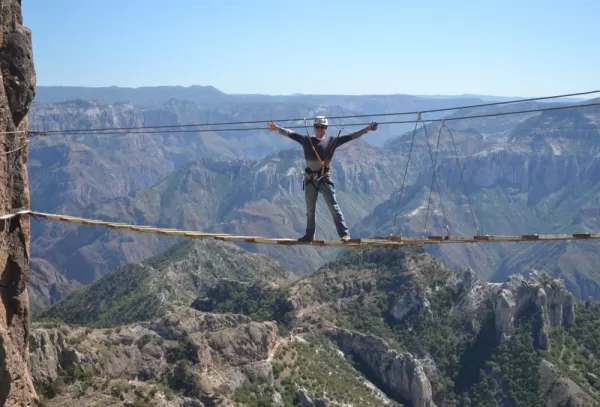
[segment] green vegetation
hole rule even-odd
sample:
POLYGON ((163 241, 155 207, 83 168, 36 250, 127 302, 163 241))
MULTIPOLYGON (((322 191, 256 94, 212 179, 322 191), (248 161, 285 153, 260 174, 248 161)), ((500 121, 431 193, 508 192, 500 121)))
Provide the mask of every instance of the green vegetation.
POLYGON ((82 369, 79 365, 74 365, 61 372, 59 376, 51 382, 44 385, 35 390, 40 394, 41 404, 43 405, 60 394, 61 394, 65 387, 78 381, 82 382, 86 386, 90 384, 93 379, 93 373, 91 368, 82 369))
MULTIPOLYGON (((260 384, 251 382, 253 383, 247 383, 236 390, 232 396, 233 401, 247 407, 270 407, 274 405, 273 400, 275 389, 274 387, 269 385, 261 386, 260 384)), ((284 407, 296 407, 297 405, 294 398, 286 397, 288 398, 282 399, 284 402, 284 407)))
POLYGON ((295 319, 295 312, 289 299, 289 290, 282 288, 274 288, 262 283, 251 283, 247 284, 231 280, 221 280, 214 286, 208 289, 205 293, 205 298, 214 301, 215 306, 208 309, 213 312, 228 313, 237 313, 246 315, 257 321, 275 321, 283 331, 279 333, 284 335, 286 330, 290 328, 295 319))
MULTIPOLYGON (((437 369, 426 372, 433 386, 435 404, 449 406, 470 405, 474 407, 488 405, 490 400, 503 401, 516 406, 536 406, 540 404, 540 362, 547 354, 535 346, 534 334, 539 328, 539 315, 531 314, 531 310, 521 313, 515 322, 515 332, 511 340, 500 346, 497 342, 491 298, 484 295, 479 307, 465 311, 458 307, 466 293, 458 286, 446 284, 451 272, 434 262, 421 264, 416 274, 408 265, 406 258, 411 256, 414 263, 422 255, 418 247, 406 252, 379 248, 360 248, 349 252, 311 278, 320 300, 336 304, 336 312, 328 317, 339 326, 365 333, 370 333, 384 338, 391 347, 400 353, 409 352, 420 358, 432 358, 437 369), (391 313, 394 305, 401 303, 407 294, 414 296, 417 291, 426 297, 429 303, 428 309, 417 309, 398 322, 391 313)), ((574 338, 579 335, 577 342, 596 350, 600 324, 588 325, 594 321, 599 321, 598 310, 589 305, 572 326, 566 328, 574 338)), ((598 362, 588 353, 576 360, 579 379, 591 383, 595 378, 580 372, 594 372, 598 362)), ((584 350, 580 349, 574 355, 584 355, 584 350)), ((563 365, 566 372, 569 365, 563 365)))
POLYGON ((100 328, 112 327, 124 324, 151 320, 164 314, 171 304, 188 305, 197 297, 199 291, 214 284, 222 278, 226 278, 244 281, 259 281, 264 279, 285 280, 289 275, 289 270, 280 264, 264 257, 251 254, 230 244, 214 241, 187 240, 173 246, 167 250, 154 256, 139 264, 128 264, 117 268, 91 284, 59 301, 51 307, 37 315, 36 320, 43 321, 60 321, 100 328))
POLYGON ((148 295, 148 281, 154 271, 150 267, 136 264, 127 264, 107 274, 101 279, 74 293, 38 315, 36 319, 41 321, 48 320, 61 320, 71 324, 86 325, 100 328, 138 321, 143 321, 158 315, 163 309, 162 304, 158 304, 153 297, 148 295))
POLYGON ((600 349, 600 302, 587 301, 578 303, 576 320, 569 327, 556 327, 552 329, 550 337, 551 341, 551 348, 549 354, 549 359, 572 379, 576 383, 591 394, 600 404, 600 362, 598 358, 600 349))
POLYGON ((101 279, 70 295, 38 315, 36 319, 40 321, 59 320, 72 324, 85 325, 99 328, 110 327, 133 322, 148 320, 161 314, 165 309, 165 304, 158 300, 154 294, 150 282, 156 270, 144 265, 128 264, 108 273, 101 279))
POLYGON ((184 359, 180 359, 175 364, 167 379, 167 382, 172 389, 182 392, 182 394, 189 397, 200 398, 204 395, 204 388, 201 379, 193 369, 192 366, 192 362, 184 359))
POLYGON ((517 407, 540 407, 544 405, 539 391, 540 385, 540 375, 539 368, 542 358, 542 351, 534 345, 534 338, 532 332, 536 331, 535 326, 539 326, 539 314, 528 312, 521 315, 515 322, 515 331, 510 341, 494 348, 485 363, 484 367, 480 372, 478 380, 473 388, 471 398, 474 407, 483 407, 489 405, 490 400, 503 401, 509 405, 517 407))
POLYGON ((298 388, 304 388, 312 399, 328 399, 343 403, 349 403, 362 406, 379 406, 383 405, 378 392, 365 384, 366 380, 359 371, 355 369, 354 364, 351 358, 342 356, 337 348, 325 337, 318 335, 311 335, 306 338, 308 342, 293 341, 281 346, 276 352, 273 368, 275 379, 275 389, 279 391, 285 401, 289 403, 295 400, 298 388))
MULTIPOLYGON (((475 337, 475 333, 468 328, 472 316, 450 313, 452 302, 460 294, 452 288, 445 286, 427 297, 430 303, 430 312, 410 314, 399 324, 390 313, 390 308, 399 301, 408 290, 391 291, 386 294, 378 292, 371 297, 347 302, 344 306, 342 321, 346 322, 347 328, 367 333, 373 333, 385 339, 391 347, 400 353, 407 351, 419 357, 432 357, 441 374, 430 374, 429 379, 438 391, 436 403, 440 405, 454 405, 459 399, 459 394, 454 393, 455 380, 464 380, 459 375, 459 371, 464 375, 476 368, 475 360, 480 360, 488 350, 486 346, 474 346, 471 354, 464 357, 475 337)), ((491 333, 485 329, 479 343, 489 343, 493 332, 493 324, 491 333)), ((491 304, 487 303, 487 312, 489 316, 491 304)))
POLYGON ((353 326, 364 332, 376 331, 392 344, 396 350, 405 350, 421 357, 432 357, 441 374, 430 374, 429 378, 437 391, 435 402, 441 405, 461 405, 470 399, 474 406, 483 406, 491 400, 508 399, 512 402, 519 401, 515 406, 535 406, 538 401, 540 351, 534 347, 531 321, 518 322, 515 337, 505 345, 497 346, 495 337, 494 318, 489 301, 479 317, 481 325, 478 331, 469 330, 469 315, 449 314, 451 307, 449 303, 457 293, 448 288, 443 288, 431 297, 431 314, 412 314, 401 323, 396 323, 381 305, 385 303, 380 299, 375 306, 363 308, 360 304, 348 305, 351 317, 349 321, 361 321, 353 326))
MULTIPOLYGON (((453 272, 425 253, 421 247, 392 248, 362 247, 350 250, 312 275, 282 287, 262 280, 240 281, 226 277, 237 272, 229 268, 218 277, 220 264, 201 277, 181 280, 194 286, 187 291, 197 299, 188 303, 203 312, 244 314, 256 321, 274 321, 279 325, 281 338, 273 361, 274 380, 247 375, 249 381, 235 390, 222 386, 214 390, 198 368, 201 363, 202 348, 196 337, 178 338, 178 343, 162 344, 169 367, 159 383, 174 393, 203 399, 214 393, 251 407, 269 406, 278 393, 286 407, 297 406, 299 389, 305 389, 309 397, 368 406, 382 405, 381 392, 389 392, 376 377, 371 377, 359 353, 345 356, 319 330, 328 324, 319 324, 318 318, 328 319, 337 326, 382 337, 399 354, 409 352, 420 360, 432 386, 434 402, 438 405, 480 407, 500 403, 513 406, 542 406, 546 401, 540 391, 544 384, 540 369, 544 358, 551 362, 585 391, 600 400, 600 364, 597 357, 600 347, 600 303, 578 303, 575 320, 571 325, 550 329, 551 350, 545 352, 534 345, 542 322, 534 307, 520 312, 515 321, 515 329, 511 339, 500 345, 497 338, 491 292, 480 286, 476 291, 466 291, 462 285, 454 283, 453 272), (315 328, 312 333, 303 335, 307 342, 286 335, 295 327, 315 328), (303 317, 299 321, 293 303, 301 303, 303 317), (371 383, 381 386, 379 390, 371 388, 371 383)), ((200 256, 191 260, 184 246, 177 246, 166 255, 131 269, 140 277, 148 269, 160 268, 174 270, 173 262, 209 270, 200 256)), ((149 279, 133 282, 111 274, 111 284, 121 283, 116 295, 106 290, 98 291, 110 301, 113 294, 119 299, 100 309, 110 310, 124 298, 136 298, 122 293, 130 289, 140 292, 150 286, 149 279)), ((227 329, 202 332, 198 338, 226 335, 227 329)), ((227 366, 221 357, 212 353, 215 369, 227 366)), ((140 350, 151 340, 150 336, 141 336, 136 344, 140 350)), ((50 396, 60 388, 60 382, 45 390, 50 396)), ((76 344, 81 336, 71 335, 68 344, 76 344)))

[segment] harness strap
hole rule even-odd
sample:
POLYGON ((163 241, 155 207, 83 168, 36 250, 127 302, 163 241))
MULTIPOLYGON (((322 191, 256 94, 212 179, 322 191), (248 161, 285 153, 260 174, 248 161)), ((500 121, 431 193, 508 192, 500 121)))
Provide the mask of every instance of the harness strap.
POLYGON ((310 135, 307 135, 309 142, 313 150, 313 151, 317 157, 319 161, 320 162, 322 167, 324 166, 324 162, 321 158, 313 144, 311 139, 310 135))
POLYGON ((328 163, 333 153, 335 145, 341 134, 342 129, 340 129, 337 136, 332 142, 329 148, 327 156, 326 156, 325 160, 322 160, 316 149, 313 144, 310 136, 307 131, 307 136, 310 144, 314 152, 322 167, 325 167, 328 163))
POLYGON ((336 144, 341 134, 342 129, 340 129, 336 138, 332 142, 329 148, 328 153, 325 159, 326 160, 322 160, 318 152, 314 146, 311 139, 308 129, 306 118, 304 118, 305 126, 307 134, 308 139, 312 149, 315 154, 321 165, 321 170, 317 172, 314 172, 307 167, 302 177, 302 187, 304 191, 305 186, 306 174, 311 175, 310 180, 313 184, 317 190, 323 178, 329 175, 330 168, 328 164, 330 160, 334 150, 336 144), (315 181, 311 174, 321 174, 316 180, 318 185, 315 185, 315 181))

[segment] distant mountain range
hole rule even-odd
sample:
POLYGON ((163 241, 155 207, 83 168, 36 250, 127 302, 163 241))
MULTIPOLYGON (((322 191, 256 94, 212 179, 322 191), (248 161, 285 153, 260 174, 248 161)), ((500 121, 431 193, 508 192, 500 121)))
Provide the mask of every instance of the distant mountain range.
MULTIPOLYGON (((533 96, 517 96, 511 97, 476 94, 446 95, 416 95, 400 94, 378 95, 318 95, 298 93, 287 95, 241 94, 234 93, 227 94, 212 86, 193 85, 188 87, 178 86, 163 86, 141 87, 134 88, 113 86, 106 87, 52 86, 37 86, 35 102, 42 103, 53 103, 80 98, 97 100, 103 103, 132 103, 136 105, 161 104, 171 99, 214 103, 229 99, 260 101, 281 101, 286 100, 296 102, 300 100, 331 100, 337 103, 341 99, 363 99, 367 98, 396 99, 401 98, 412 99, 416 98, 440 100, 447 99, 455 101, 466 100, 492 102, 525 99, 533 96)), ((585 101, 590 98, 572 97, 555 99, 551 101, 569 103, 585 101)))
MULTIPOLYGON (((495 96, 491 95, 471 94, 449 95, 441 95, 436 94, 432 95, 414 95, 423 98, 446 99, 461 99, 459 98, 479 99, 488 102, 499 102, 515 100, 528 99, 538 97, 536 96, 495 96)), ((591 98, 573 97, 566 98, 558 98, 546 100, 541 100, 540 103, 549 102, 557 102, 570 103, 583 102, 588 100, 591 98)))

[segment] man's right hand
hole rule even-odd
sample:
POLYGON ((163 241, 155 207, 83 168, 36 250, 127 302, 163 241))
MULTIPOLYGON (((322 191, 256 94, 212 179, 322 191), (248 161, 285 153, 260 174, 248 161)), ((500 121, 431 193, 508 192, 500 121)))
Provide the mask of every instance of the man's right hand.
POLYGON ((280 130, 279 126, 278 126, 273 122, 268 122, 267 124, 268 128, 272 131, 276 131, 280 130))

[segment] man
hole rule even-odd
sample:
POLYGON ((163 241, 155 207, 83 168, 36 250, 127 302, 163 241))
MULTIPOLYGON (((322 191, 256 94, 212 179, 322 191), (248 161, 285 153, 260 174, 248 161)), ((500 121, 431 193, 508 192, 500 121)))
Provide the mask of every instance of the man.
POLYGON ((317 116, 314 122, 315 137, 299 134, 291 130, 283 128, 272 122, 267 123, 269 129, 280 133, 301 144, 303 148, 307 167, 305 168, 304 185, 307 219, 306 234, 297 240, 304 242, 313 242, 316 226, 316 204, 319 192, 322 192, 324 198, 333 217, 337 231, 342 241, 347 242, 350 238, 344 216, 337 202, 334 184, 331 180, 331 173, 329 165, 335 149, 348 142, 358 138, 370 131, 377 129, 377 123, 373 122, 366 127, 347 135, 336 137, 325 136, 328 125, 328 119, 323 116, 317 116))

